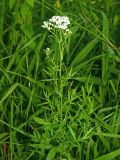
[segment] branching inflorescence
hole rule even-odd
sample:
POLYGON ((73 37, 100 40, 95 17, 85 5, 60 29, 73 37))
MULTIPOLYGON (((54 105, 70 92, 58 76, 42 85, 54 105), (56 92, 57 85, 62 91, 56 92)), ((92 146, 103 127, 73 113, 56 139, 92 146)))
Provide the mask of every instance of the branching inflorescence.
POLYGON ((47 21, 44 21, 42 27, 48 29, 50 32, 50 30, 59 29, 65 32, 63 33, 66 35, 72 34, 70 33, 72 32, 68 29, 68 25, 70 24, 70 21, 68 17, 64 16, 53 16, 52 18, 47 21))

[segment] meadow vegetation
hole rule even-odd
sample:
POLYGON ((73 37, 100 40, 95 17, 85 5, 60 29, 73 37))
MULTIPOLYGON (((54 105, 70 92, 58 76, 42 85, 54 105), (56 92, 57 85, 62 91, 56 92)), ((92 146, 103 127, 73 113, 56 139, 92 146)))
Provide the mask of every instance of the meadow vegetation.
POLYGON ((3 160, 89 160, 120 160, 120 68, 120 0, 32 0, 1 0, 0 3, 0 159, 3 160), (69 29, 72 33, 68 36, 64 35, 59 29, 51 32, 45 28, 41 27, 44 21, 48 21, 53 16, 65 16, 69 18, 70 22, 69 29))

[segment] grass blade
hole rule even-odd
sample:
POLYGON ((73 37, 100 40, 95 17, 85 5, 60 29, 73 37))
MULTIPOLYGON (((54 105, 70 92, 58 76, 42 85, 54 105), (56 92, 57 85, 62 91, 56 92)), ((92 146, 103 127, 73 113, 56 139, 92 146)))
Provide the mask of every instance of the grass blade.
POLYGON ((10 87, 10 89, 5 92, 4 95, 0 101, 0 106, 4 100, 16 89, 19 85, 20 84, 16 83, 10 87))
POLYGON ((99 157, 93 160, 112 160, 116 157, 120 155, 120 149, 116 149, 118 150, 112 152, 99 157))
POLYGON ((99 41, 98 37, 96 38, 95 38, 88 43, 77 55, 74 59, 71 64, 71 67, 73 67, 77 65, 79 65, 79 64, 90 52, 95 46, 99 41))
POLYGON ((33 120, 39 124, 45 125, 50 123, 44 121, 44 119, 37 117, 33 117, 33 120))
POLYGON ((55 155, 57 152, 57 148, 52 148, 49 152, 47 156, 46 160, 53 160, 55 156, 55 155))

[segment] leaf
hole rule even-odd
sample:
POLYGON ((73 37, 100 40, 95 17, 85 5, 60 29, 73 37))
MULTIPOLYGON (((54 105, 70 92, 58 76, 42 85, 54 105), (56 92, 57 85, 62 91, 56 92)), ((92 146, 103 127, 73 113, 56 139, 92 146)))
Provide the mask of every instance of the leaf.
POLYGON ((28 3, 24 2, 21 7, 20 10, 20 12, 22 16, 22 18, 25 18, 26 15, 29 20, 31 18, 29 17, 28 17, 30 10, 30 5, 29 7, 28 3))
POLYGON ((24 135, 33 139, 34 139, 34 137, 31 133, 30 135, 29 133, 19 129, 19 125, 17 128, 12 126, 9 124, 0 119, 0 122, 12 129, 16 132, 18 132, 24 135))
MULTIPOLYGON (((92 63, 96 60, 102 57, 104 55, 99 55, 97 56, 96 56, 84 62, 82 62, 73 67, 72 70, 73 73, 78 71, 83 68, 87 66, 87 64, 88 64, 92 62, 92 63)), ((71 66, 67 69, 70 70, 71 70, 71 66)))
POLYGON ((26 0, 27 3, 32 7, 34 7, 34 0, 26 0))
POLYGON ((55 148, 52 148, 49 152, 47 157, 46 160, 53 160, 55 156, 55 155, 57 152, 57 148, 53 147, 55 148))
POLYGON ((75 77, 72 79, 77 80, 83 82, 89 81, 88 82, 88 83, 92 83, 96 85, 101 85, 101 83, 100 79, 94 76, 95 77, 92 76, 90 77, 75 77))
POLYGON ((40 37, 40 34, 37 35, 29 40, 26 44, 23 44, 25 45, 21 48, 20 48, 19 52, 25 49, 31 45, 33 43, 34 43, 35 40, 39 37, 40 37))
POLYGON ((108 133, 103 133, 102 132, 103 136, 113 138, 119 138, 120 140, 120 134, 116 134, 112 133, 114 134, 108 133))
POLYGON ((50 123, 45 122, 44 119, 36 117, 32 117, 34 121, 38 123, 39 124, 45 125, 50 123))
POLYGON ((56 0, 56 6, 57 8, 61 8, 61 5, 60 0, 56 0))
MULTIPOLYGON (((102 80, 104 83, 105 84, 106 84, 107 76, 106 76, 108 72, 108 56, 107 55, 104 57, 102 57, 102 80)), ((109 22, 106 14, 102 12, 103 20, 103 35, 105 40, 107 40, 109 35, 109 22)), ((108 48, 105 42, 103 40, 102 45, 102 54, 108 53, 108 48)))
POLYGON ((97 127, 97 133, 99 137, 107 151, 110 151, 110 145, 108 141, 107 142, 107 138, 106 140, 101 131, 101 128, 99 127, 97 127))
MULTIPOLYGON (((3 29, 4 31, 4 26, 5 12, 5 1, 3 0, 1 0, 0 5, 0 38, 2 41, 3 37, 3 33, 4 35, 3 29)), ((0 43, 1 43, 1 42, 0 41, 0 43)))
POLYGON ((16 2, 16 0, 9 0, 9 7, 11 11, 14 6, 16 2))
POLYGON ((71 126, 68 126, 69 130, 71 134, 74 139, 75 140, 76 140, 76 136, 74 131, 73 130, 71 126))
POLYGON ((116 149, 118 150, 112 152, 99 157, 93 160, 112 160, 116 157, 120 155, 120 149, 116 149))
POLYGON ((35 106, 39 104, 40 103, 40 99, 38 95, 37 97, 37 93, 34 91, 36 90, 32 91, 27 87, 24 86, 20 84, 21 85, 19 85, 23 92, 24 92, 28 99, 31 99, 32 104, 36 105, 35 106), (32 96, 32 97, 31 98, 31 96, 32 96))
POLYGON ((25 36, 26 36, 30 39, 32 37, 33 33, 32 25, 30 24, 22 24, 24 25, 20 25, 22 26, 20 27, 23 32, 24 32, 25 36))
POLYGON ((7 133, 1 133, 0 136, 0 140, 4 139, 7 135, 8 136, 10 135, 7 133))
POLYGON ((37 44, 35 49, 36 53, 39 53, 42 48, 46 37, 46 32, 41 39, 40 37, 38 44, 37 44))
POLYGON ((101 12, 103 17, 103 33, 106 38, 108 38, 109 34, 109 22, 107 16, 104 12, 101 12))
POLYGON ((29 67, 28 65, 27 75, 30 76, 32 71, 35 70, 35 66, 37 59, 37 55, 35 53, 31 61, 29 67))
POLYGON ((86 45, 77 55, 74 59, 71 64, 71 67, 73 67, 81 62, 90 52, 95 46, 99 41, 98 38, 96 38, 92 40, 87 44, 86 45))
POLYGON ((5 92, 4 95, 0 101, 0 104, 13 92, 18 86, 20 84, 16 83, 10 87, 10 89, 5 92))

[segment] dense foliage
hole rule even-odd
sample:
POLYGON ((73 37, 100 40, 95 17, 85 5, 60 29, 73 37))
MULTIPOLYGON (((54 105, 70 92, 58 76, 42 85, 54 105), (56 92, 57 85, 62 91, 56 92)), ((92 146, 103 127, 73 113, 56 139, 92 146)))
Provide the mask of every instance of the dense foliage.
POLYGON ((120 68, 120 0, 44 0, 1 0, 0 3, 0 159, 3 160, 79 160, 120 160, 120 68), (41 27, 45 21, 47 21, 53 16, 65 16, 69 18, 71 23, 68 27, 72 33, 66 36, 61 30, 55 30, 51 32, 45 28, 41 27))

